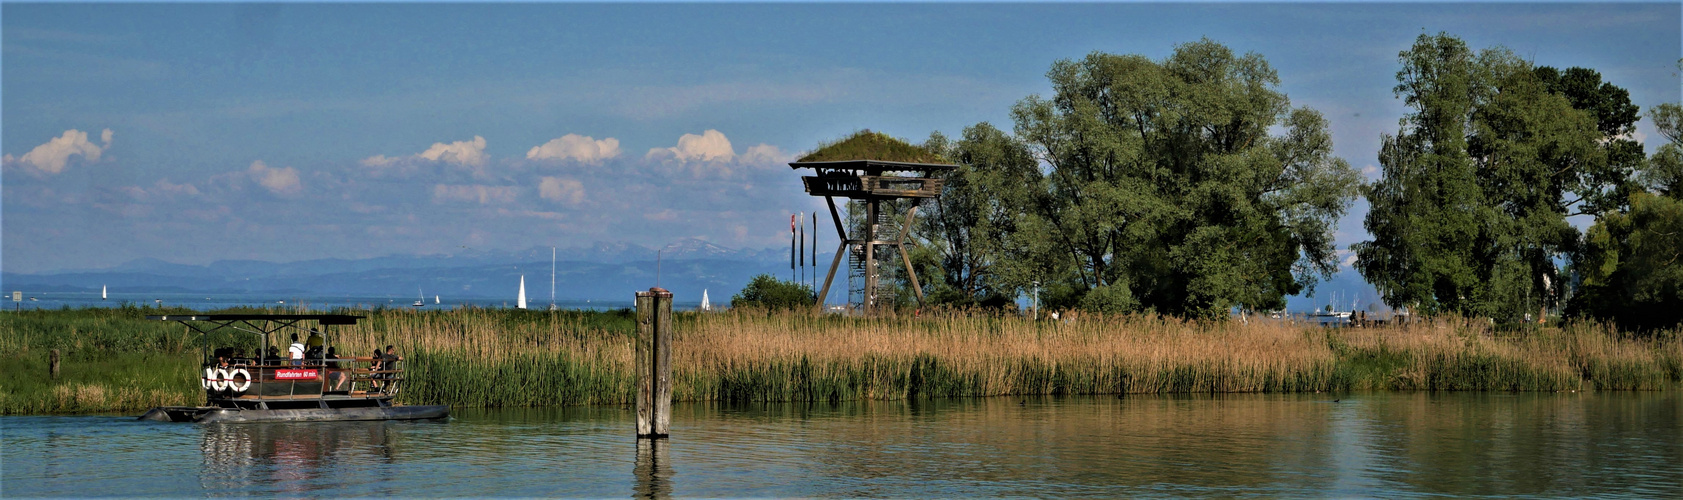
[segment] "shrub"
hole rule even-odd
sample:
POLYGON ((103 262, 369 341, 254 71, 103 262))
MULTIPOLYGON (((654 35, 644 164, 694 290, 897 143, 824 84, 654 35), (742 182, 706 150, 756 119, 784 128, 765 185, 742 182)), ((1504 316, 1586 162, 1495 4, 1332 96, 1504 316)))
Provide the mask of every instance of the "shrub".
POLYGON ((790 309, 802 307, 810 307, 816 304, 816 296, 811 287, 790 281, 779 280, 768 274, 761 274, 752 279, 741 291, 732 297, 731 304, 732 308, 751 307, 758 307, 770 309, 790 309))

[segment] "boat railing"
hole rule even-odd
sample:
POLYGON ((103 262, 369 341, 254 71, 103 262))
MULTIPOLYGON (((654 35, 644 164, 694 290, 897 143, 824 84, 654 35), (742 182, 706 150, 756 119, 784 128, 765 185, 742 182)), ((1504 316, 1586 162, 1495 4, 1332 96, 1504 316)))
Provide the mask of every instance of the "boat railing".
POLYGON ((286 359, 257 359, 239 358, 207 364, 201 374, 202 385, 210 399, 252 400, 317 398, 334 395, 357 397, 389 397, 397 394, 404 379, 402 361, 369 357, 307 359, 297 365, 286 359))

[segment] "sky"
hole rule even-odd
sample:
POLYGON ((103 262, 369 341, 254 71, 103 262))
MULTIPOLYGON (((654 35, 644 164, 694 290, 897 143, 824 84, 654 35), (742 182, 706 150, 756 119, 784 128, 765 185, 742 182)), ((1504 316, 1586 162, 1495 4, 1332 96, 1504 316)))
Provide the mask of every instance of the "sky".
MULTIPOLYGON (((735 249, 786 245, 788 214, 822 210, 786 163, 822 142, 868 128, 919 143, 936 130, 953 137, 980 121, 1011 130, 1010 107, 1024 97, 1051 93, 1044 74, 1053 62, 1097 51, 1165 58, 1179 44, 1207 37, 1242 53, 1258 52, 1276 69, 1293 106, 1312 107, 1328 116, 1337 154, 1375 179, 1380 135, 1395 132, 1406 109, 1393 93, 1398 54, 1423 33, 1449 32, 1478 49, 1503 45, 1539 65, 1594 68, 1644 108, 1679 100, 1680 5, 1632 4, 833 4, 0 4, 0 270, 26 273, 111 267, 141 257, 193 265, 234 258, 279 261, 575 246, 624 241, 655 247, 692 237, 735 249)), ((1340 248, 1367 238, 1360 221, 1367 208, 1358 201, 1336 230, 1340 248)), ((1653 150, 1658 136, 1645 118, 1636 132, 1653 150)))

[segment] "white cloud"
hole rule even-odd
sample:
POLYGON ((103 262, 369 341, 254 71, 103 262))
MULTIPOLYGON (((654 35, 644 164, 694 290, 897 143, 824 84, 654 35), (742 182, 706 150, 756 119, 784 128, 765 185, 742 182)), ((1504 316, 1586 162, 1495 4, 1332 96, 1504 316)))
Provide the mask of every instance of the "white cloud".
POLYGON ((402 158, 390 157, 382 155, 377 155, 375 156, 363 159, 360 163, 366 166, 382 167, 394 164, 402 158))
POLYGON ((574 134, 568 134, 559 138, 553 139, 542 145, 532 148, 527 154, 527 159, 548 159, 565 160, 569 159, 589 163, 595 163, 605 159, 616 157, 620 154, 619 141, 611 137, 596 141, 593 137, 574 134))
POLYGON ((1365 176, 1371 178, 1378 178, 1380 174, 1381 170, 1377 166, 1371 165, 1367 165, 1361 169, 1361 173, 1365 176))
POLYGON ((473 167, 482 167, 487 164, 488 156, 485 152, 486 140, 482 137, 477 135, 470 141, 457 141, 449 143, 435 143, 426 150, 415 155, 402 157, 390 157, 383 155, 377 155, 361 160, 362 165, 378 167, 390 166, 408 159, 433 161, 473 167))
POLYGON ((272 193, 285 196, 298 195, 303 189, 296 169, 292 167, 272 168, 260 160, 252 162, 247 172, 251 179, 272 193))
POLYGON ((102 145, 96 145, 89 141, 87 133, 76 129, 65 130, 62 135, 34 148, 17 159, 8 154, 0 158, 6 165, 21 165, 34 175, 55 175, 63 172, 69 162, 70 156, 81 155, 86 162, 98 161, 103 152, 110 147, 113 134, 109 128, 101 131, 102 145))
POLYGON ((762 144, 751 147, 740 156, 740 163, 754 165, 772 165, 785 164, 794 160, 794 155, 783 151, 774 145, 762 144))
POLYGON ((542 177, 540 182, 539 191, 542 198, 570 205, 579 205, 585 198, 585 189, 582 183, 575 179, 556 177, 542 177))
POLYGON ((652 148, 645 157, 652 159, 674 159, 680 161, 727 161, 733 158, 735 154, 731 144, 724 134, 716 130, 708 129, 702 135, 688 134, 682 135, 675 147, 667 148, 652 148))
POLYGON ((487 158, 485 153, 486 141, 483 137, 476 135, 472 141, 458 141, 448 144, 436 143, 417 156, 424 159, 477 167, 485 165, 487 158))
POLYGON ((434 187, 433 198, 434 202, 476 202, 482 205, 512 203, 517 197, 517 188, 510 186, 471 185, 453 185, 439 184, 434 187))
POLYGON ((734 178, 748 171, 763 169, 792 161, 793 155, 783 151, 778 147, 763 143, 749 148, 741 155, 736 154, 730 140, 721 132, 709 128, 702 135, 688 134, 681 136, 676 146, 667 148, 653 148, 644 157, 649 160, 677 165, 678 171, 687 171, 695 178, 715 177, 723 179, 734 178))

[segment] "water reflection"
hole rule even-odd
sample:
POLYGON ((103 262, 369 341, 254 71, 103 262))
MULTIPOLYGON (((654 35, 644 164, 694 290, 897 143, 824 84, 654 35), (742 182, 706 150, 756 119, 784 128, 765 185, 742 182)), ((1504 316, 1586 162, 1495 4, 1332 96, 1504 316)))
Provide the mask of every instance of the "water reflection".
POLYGON ((395 454, 387 422, 333 422, 329 423, 256 423, 203 425, 200 450, 202 454, 201 483, 206 492, 234 494, 248 492, 253 485, 264 485, 270 493, 298 494, 332 488, 341 482, 380 482, 382 478, 371 476, 371 468, 395 463, 395 454))
POLYGON ((637 439, 636 448, 636 465, 634 471, 637 483, 633 493, 634 498, 669 498, 672 494, 671 479, 673 475, 668 450, 668 441, 664 439, 637 439))
POLYGON ((1683 391, 1645 393, 1477 394, 1386 393, 1333 396, 1274 395, 1006 398, 893 402, 674 405, 672 439, 638 441, 630 408, 606 407, 523 410, 459 410, 450 422, 371 422, 190 425, 91 417, 0 417, 0 492, 7 496, 323 496, 401 496, 638 497, 701 496, 758 497, 821 496, 955 497, 1306 496, 1362 497, 1497 495, 1683 497, 1683 391))

